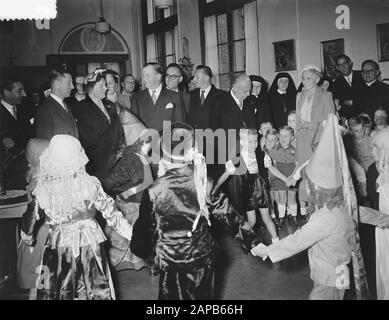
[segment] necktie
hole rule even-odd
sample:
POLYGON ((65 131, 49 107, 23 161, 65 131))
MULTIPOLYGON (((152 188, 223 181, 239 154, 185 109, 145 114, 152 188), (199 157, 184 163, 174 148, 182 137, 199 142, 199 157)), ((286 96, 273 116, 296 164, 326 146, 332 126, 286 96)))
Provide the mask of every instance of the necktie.
POLYGON ((154 106, 156 103, 157 99, 156 90, 152 90, 152 99, 154 106))
POLYGON ((242 110, 243 105, 243 101, 239 100, 239 108, 242 110))
POLYGON ((203 90, 202 89, 200 98, 201 104, 202 106, 205 100, 205 90, 203 90))
POLYGON ((66 102, 64 101, 62 101, 65 111, 68 112, 68 108, 66 102))
POLYGON ((16 120, 17 120, 17 109, 14 105, 12 108, 13 115, 16 120))

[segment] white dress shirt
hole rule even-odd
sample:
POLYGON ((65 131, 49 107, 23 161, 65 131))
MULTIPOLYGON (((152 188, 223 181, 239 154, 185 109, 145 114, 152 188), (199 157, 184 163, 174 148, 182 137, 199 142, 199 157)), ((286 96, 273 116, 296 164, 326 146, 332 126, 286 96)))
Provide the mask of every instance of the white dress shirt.
POLYGON ((64 104, 63 99, 62 99, 56 95, 52 93, 50 93, 50 96, 55 100, 62 106, 65 111, 67 111, 67 109, 64 104))
POLYGON ((353 73, 352 71, 349 76, 344 76, 344 77, 347 83, 348 82, 350 85, 350 87, 352 83, 353 73))
POLYGON ((15 119, 17 119, 16 112, 16 106, 11 105, 6 102, 2 99, 1 98, 1 103, 9 112, 15 119))
POLYGON ((148 89, 149 91, 150 97, 154 96, 153 95, 153 91, 155 90, 156 101, 157 101, 161 92, 162 88, 162 84, 161 84, 155 89, 148 89))
POLYGON ((212 87, 210 84, 206 89, 201 89, 200 87, 200 93, 199 91, 200 95, 201 98, 201 92, 205 91, 204 92, 204 101, 207 97, 207 96, 209 93, 212 87))
POLYGON ((239 99, 234 95, 233 90, 231 90, 230 93, 233 98, 240 109, 241 111, 243 107, 243 102, 242 100, 242 104, 241 104, 239 99))

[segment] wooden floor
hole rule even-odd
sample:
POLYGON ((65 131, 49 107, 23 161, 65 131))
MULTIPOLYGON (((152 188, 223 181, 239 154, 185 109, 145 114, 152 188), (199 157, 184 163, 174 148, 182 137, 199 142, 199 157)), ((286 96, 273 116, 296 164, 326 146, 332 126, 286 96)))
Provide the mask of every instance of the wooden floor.
MULTIPOLYGON (((218 230, 216 238, 220 246, 222 251, 217 261, 216 272, 216 300, 303 300, 308 298, 312 285, 309 275, 308 259, 306 251, 296 256, 284 261, 274 264, 268 260, 264 261, 258 258, 244 253, 238 242, 229 235, 218 230)), ((119 299, 130 300, 153 300, 157 299, 158 289, 158 276, 151 276, 146 268, 139 271, 132 271, 126 270, 117 273, 117 294, 119 299)), ((281 238, 294 231, 291 226, 287 225, 280 231, 281 238)), ((264 236, 265 241, 269 241, 269 236, 266 230, 262 228, 260 233, 264 236)))

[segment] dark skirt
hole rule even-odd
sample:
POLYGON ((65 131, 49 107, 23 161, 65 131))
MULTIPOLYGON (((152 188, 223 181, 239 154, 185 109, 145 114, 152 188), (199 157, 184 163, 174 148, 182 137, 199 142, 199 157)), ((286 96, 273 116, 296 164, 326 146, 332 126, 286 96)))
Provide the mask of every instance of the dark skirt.
POLYGON ((80 247, 80 253, 78 257, 73 256, 71 247, 64 247, 54 248, 46 247, 43 256, 40 277, 37 284, 38 291, 37 296, 37 300, 108 300, 116 298, 113 290, 112 281, 107 259, 106 258, 102 244, 100 246, 94 250, 89 246, 80 247))
POLYGON ((214 293, 214 282, 215 278, 214 261, 209 261, 200 267, 189 268, 171 267, 164 268, 160 273, 159 286, 159 293, 158 300, 212 300, 214 293))

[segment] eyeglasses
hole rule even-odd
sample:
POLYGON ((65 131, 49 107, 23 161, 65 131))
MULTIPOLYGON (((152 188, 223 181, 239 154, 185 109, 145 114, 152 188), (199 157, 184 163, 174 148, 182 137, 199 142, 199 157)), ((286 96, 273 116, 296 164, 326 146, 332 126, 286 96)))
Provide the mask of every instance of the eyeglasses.
POLYGON ((167 78, 175 80, 181 76, 175 75, 171 75, 167 74, 166 77, 167 78))
POLYGON ((337 64, 338 67, 343 67, 341 66, 345 67, 348 66, 349 62, 347 61, 345 61, 345 62, 337 64))
POLYGON ((361 72, 362 74, 366 74, 370 73, 371 74, 375 72, 377 70, 374 69, 370 69, 372 70, 362 70, 361 72))

